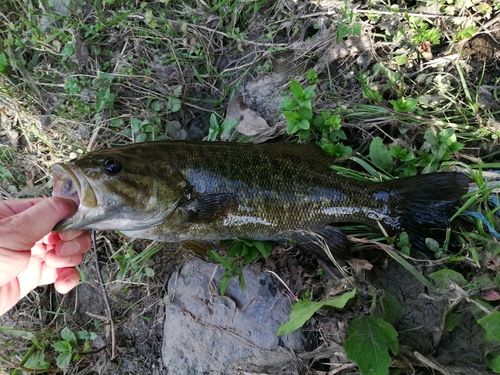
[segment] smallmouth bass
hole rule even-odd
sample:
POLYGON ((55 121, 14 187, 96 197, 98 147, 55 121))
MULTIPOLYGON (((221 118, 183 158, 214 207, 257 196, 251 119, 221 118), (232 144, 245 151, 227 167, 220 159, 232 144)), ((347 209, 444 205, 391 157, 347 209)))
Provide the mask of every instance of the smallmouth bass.
POLYGON ((330 159, 317 146, 293 144, 247 144, 223 142, 155 141, 90 152, 65 164, 60 163, 53 166, 54 196, 71 197, 79 200, 79 209, 75 215, 57 225, 55 231, 75 229, 118 230, 131 237, 170 242, 219 240, 236 238, 279 241, 293 239, 310 251, 319 252, 313 243, 315 233, 323 236, 334 256, 346 259, 352 258, 345 235, 332 224, 346 222, 364 223, 380 231, 380 225, 390 237, 406 230, 414 247, 425 249, 425 238, 440 236, 449 225, 449 221, 460 199, 468 190, 469 177, 459 173, 434 173, 377 183, 354 180, 334 173, 330 168, 330 159))

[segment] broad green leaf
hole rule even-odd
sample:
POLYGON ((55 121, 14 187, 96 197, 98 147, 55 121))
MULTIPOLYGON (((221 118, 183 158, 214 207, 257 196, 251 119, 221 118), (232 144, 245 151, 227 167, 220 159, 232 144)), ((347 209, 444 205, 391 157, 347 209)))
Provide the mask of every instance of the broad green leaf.
POLYGON ((363 375, 367 374, 374 375, 387 375, 391 359, 388 353, 389 348, 393 354, 397 354, 399 349, 399 344, 397 338, 397 333, 393 327, 388 323, 373 316, 361 316, 355 318, 351 323, 348 329, 348 333, 349 337, 344 344, 344 348, 348 359, 354 361, 358 366, 360 371, 363 375))
POLYGON ((302 99, 304 90, 303 89, 301 85, 296 80, 292 79, 290 85, 290 90, 293 96, 296 100, 300 100, 302 99))
POLYGON ((76 338, 74 333, 67 327, 65 327, 61 332, 61 337, 65 340, 71 343, 76 343, 76 338))
POLYGON ((343 308, 349 300, 353 298, 356 293, 356 289, 353 290, 335 298, 324 301, 314 302, 316 301, 303 300, 299 301, 294 304, 291 312, 289 321, 281 325, 278 329, 276 333, 277 336, 283 335, 294 331, 302 327, 305 322, 310 319, 317 310, 324 307, 328 307, 343 308))
POLYGON ((457 142, 452 142, 448 147, 448 151, 449 153, 453 153, 458 151, 462 149, 465 145, 463 143, 457 142))
POLYGON ((253 262, 256 258, 257 259, 260 254, 258 250, 256 248, 252 247, 251 248, 247 247, 248 251, 247 252, 244 256, 246 260, 245 264, 249 264, 253 262))
POLYGON ((303 97, 305 99, 309 99, 309 100, 314 97, 314 92, 316 88, 316 85, 310 85, 312 86, 308 86, 305 90, 304 88, 303 97))
POLYGON ((483 318, 488 315, 486 311, 493 311, 493 306, 482 299, 476 298, 470 304, 470 306, 471 312, 476 320, 479 320, 483 318))
MULTIPOLYGON (((313 113, 311 109, 303 107, 298 109, 297 112, 301 119, 311 120, 313 116, 313 113)), ((309 124, 309 120, 308 123, 309 124)), ((309 127, 309 125, 307 126, 309 127)))
POLYGON ((72 354, 71 352, 62 352, 58 357, 56 363, 59 368, 65 368, 69 366, 71 360, 72 354))
POLYGON ((395 59, 397 65, 402 65, 406 64, 408 60, 408 56, 406 55, 397 55, 395 59))
POLYGON ((494 372, 499 373, 500 373, 500 351, 498 350, 490 350, 486 352, 485 356, 485 360, 487 364, 494 372))
POLYGON ((228 252, 226 256, 229 257, 235 257, 242 254, 242 252, 244 244, 243 242, 238 241, 233 245, 232 245, 228 252))
POLYGON ((223 135, 229 132, 234 129, 238 125, 240 121, 237 119, 230 119, 232 120, 225 119, 222 123, 220 127, 221 129, 221 135, 223 135))
POLYGON ((361 24, 357 23, 352 26, 351 32, 353 36, 361 36, 362 26, 361 24))
POLYGON ((286 119, 288 121, 291 123, 295 123, 299 121, 300 120, 300 116, 297 112, 287 111, 282 113, 284 114, 283 115, 286 119))
POLYGON ((6 56, 3 52, 0 52, 0 72, 6 70, 7 66, 8 68, 9 63, 6 56))
POLYGON ((108 122, 108 125, 111 127, 120 127, 124 125, 124 123, 123 119, 119 118, 114 118, 108 122))
POLYGON ((254 241, 253 243, 263 257, 267 259, 270 255, 272 251, 272 246, 269 242, 259 241, 254 241))
POLYGON ((175 97, 169 97, 167 106, 167 110, 171 113, 173 113, 178 112, 181 108, 181 104, 182 104, 181 100, 175 97))
POLYGON ((159 112, 164 109, 165 105, 165 103, 163 100, 157 99, 155 100, 153 100, 150 105, 151 109, 156 112, 159 112))
POLYGON ((434 280, 438 289, 449 289, 450 283, 452 282, 458 285, 463 287, 463 286, 467 285, 467 281, 465 279, 462 274, 450 269, 444 269, 431 273, 428 277, 434 280))
POLYGON ((450 312, 447 313, 445 317, 445 327, 447 331, 451 332, 454 328, 461 320, 463 315, 459 314, 456 314, 450 311, 450 312))
POLYGON ((141 120, 140 120, 136 118, 132 118, 130 119, 131 129, 133 133, 135 133, 139 132, 141 129, 142 124, 141 120))
POLYGON ((378 167, 382 170, 387 171, 392 167, 392 159, 391 154, 387 147, 383 143, 383 139, 377 137, 371 141, 369 153, 371 161, 378 167))
POLYGON ((147 134, 145 133, 139 133, 135 139, 135 140, 136 143, 140 143, 146 141, 147 139, 147 134))
POLYGON ((445 129, 441 131, 438 135, 438 139, 441 141, 445 141, 455 135, 455 130, 450 128, 449 129, 445 129))
POLYGON ((500 343, 500 312, 495 312, 488 315, 478 320, 477 323, 486 331, 485 336, 485 340, 491 342, 496 343, 500 343))
POLYGON ((286 96, 281 99, 280 108, 283 111, 291 111, 295 110, 298 106, 298 102, 290 97, 286 96))
POLYGON ((85 340, 95 340, 97 337, 96 333, 87 331, 77 331, 75 335, 78 339, 85 340))
POLYGON ((439 252, 440 251, 440 247, 438 242, 435 239, 431 238, 425 238, 425 242, 428 249, 435 253, 439 252))
POLYGON ((302 119, 296 123, 296 126, 301 130, 306 130, 310 128, 310 122, 306 119, 302 119))
POLYGON ((39 351, 38 351, 34 353, 33 353, 24 364, 23 367, 30 369, 37 370, 46 370, 50 368, 50 363, 46 361, 45 360, 45 356, 43 352, 39 351))
POLYGON ((403 315, 403 311, 401 303, 390 293, 384 290, 384 294, 381 300, 381 307, 383 312, 383 316, 384 320, 391 324, 393 324, 400 319, 403 315))
POLYGON ((71 344, 67 341, 65 341, 61 340, 56 342, 52 345, 55 350, 59 352, 71 352, 72 350, 71 344))

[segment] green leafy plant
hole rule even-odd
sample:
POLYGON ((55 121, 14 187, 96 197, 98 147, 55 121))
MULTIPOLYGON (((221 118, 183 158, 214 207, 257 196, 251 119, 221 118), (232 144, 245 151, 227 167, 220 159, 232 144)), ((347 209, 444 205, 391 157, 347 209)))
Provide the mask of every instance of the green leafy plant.
POLYGON ((269 257, 272 251, 272 244, 264 241, 236 239, 235 240, 221 241, 221 246, 225 246, 232 244, 229 249, 227 254, 223 257, 214 251, 209 251, 208 256, 215 261, 221 264, 224 270, 220 286, 220 293, 224 295, 231 278, 238 277, 239 282, 242 289, 245 289, 245 283, 242 271, 244 266, 249 264, 258 258, 259 255, 263 256, 266 260, 269 257))
POLYGON ((341 309, 356 295, 356 288, 335 298, 322 301, 317 301, 317 302, 306 299, 300 300, 293 305, 289 321, 281 325, 277 330, 276 335, 280 336, 294 331, 302 327, 306 321, 312 317, 317 310, 327 307, 331 307, 341 309))
POLYGON ((378 137, 374 138, 370 145, 369 157, 372 163, 381 170, 399 176, 412 176, 417 174, 417 167, 422 168, 422 173, 428 173, 436 171, 442 162, 451 159, 451 155, 464 147, 464 144, 457 141, 454 129, 445 129, 437 132, 430 128, 423 134, 425 140, 417 154, 407 149, 397 145, 393 145, 390 149, 384 145, 382 139, 378 137))
POLYGON ((130 118, 130 128, 124 130, 124 134, 131 137, 134 143, 138 143, 157 140, 165 139, 167 137, 165 135, 161 135, 163 128, 160 117, 153 116, 149 118, 141 121, 140 119, 134 118, 130 118))
POLYGON ((90 351, 91 347, 91 341, 96 339, 97 337, 96 333, 85 331, 79 331, 75 334, 66 326, 61 332, 61 336, 62 340, 57 341, 52 345, 54 349, 60 353, 57 358, 57 366, 62 369, 68 367, 72 360, 76 361, 80 359, 83 353, 90 351), (83 341, 83 344, 79 344, 78 341, 83 341))
POLYGON ((92 82, 93 86, 97 89, 94 93, 96 97, 95 106, 95 112, 98 113, 106 109, 112 112, 114 109, 114 105, 116 96, 113 92, 112 94, 110 85, 114 79, 113 75, 109 73, 100 72, 99 74, 92 82))
POLYGON ((154 276, 154 270, 148 266, 150 261, 163 247, 160 245, 156 245, 150 246, 138 253, 135 252, 132 245, 127 245, 125 249, 113 256, 119 265, 119 271, 118 269, 117 279, 122 280, 127 278, 136 283, 141 281, 143 277, 150 278, 154 276))
MULTIPOLYGON (((336 157, 340 157, 348 155, 352 152, 352 148, 344 145, 341 141, 346 139, 346 135, 341 128, 341 118, 339 114, 335 114, 328 110, 322 111, 319 116, 314 114, 312 107, 312 99, 314 98, 316 85, 312 85, 304 88, 295 80, 292 80, 290 84, 291 97, 288 96, 282 97, 280 109, 288 122, 287 129, 287 134, 298 134, 300 140, 305 140, 311 137, 316 138, 319 146, 328 154, 336 157)), ((310 75, 314 78, 314 73, 310 75)))
MULTIPOLYGON (((497 345, 500 344, 500 312, 494 312, 478 320, 477 322, 485 331, 485 340, 489 342, 493 343, 497 345)), ((488 350, 485 354, 485 358, 486 362, 491 369, 497 373, 500 373, 500 352, 497 348, 488 350)))
POLYGON ((367 374, 386 375, 391 363, 391 358, 388 352, 390 350, 395 356, 399 350, 399 343, 397 339, 397 333, 390 323, 371 315, 366 315, 353 319, 349 326, 348 331, 349 336, 344 345, 347 357, 353 361, 358 365, 360 371, 363 375, 367 374))
MULTIPOLYGON (((26 371, 34 371, 38 372, 50 369, 52 365, 50 359, 54 357, 54 353, 50 351, 51 347, 57 354, 55 366, 61 369, 67 368, 72 362, 80 360, 83 356, 91 351, 92 347, 92 341, 96 339, 97 335, 93 332, 86 331, 82 330, 75 333, 70 329, 66 327, 61 331, 59 336, 48 333, 8 328, 0 327, 0 332, 4 333, 6 337, 10 336, 29 340, 33 343, 28 351, 22 356, 22 360, 18 363, 18 368, 13 371, 13 374, 19 374, 19 369, 26 371)), ((12 360, 7 363, 12 364, 12 360)))
POLYGON ((213 112, 210 117, 210 121, 209 133, 207 139, 209 141, 216 141, 225 135, 228 134, 238 125, 239 121, 237 120, 230 120, 224 119, 220 124, 217 119, 217 115, 213 112))
POLYGON ((439 44, 440 32, 439 28, 429 28, 429 24, 420 17, 415 17, 409 16, 409 22, 410 26, 413 30, 414 33, 412 38, 412 42, 418 45, 424 42, 428 41, 435 45, 439 44))
POLYGON ((312 99, 314 96, 315 85, 311 85, 304 89, 296 80, 292 79, 290 86, 292 97, 287 96, 282 98, 280 109, 288 122, 287 130, 288 134, 292 134, 299 133, 300 137, 304 139, 310 136, 310 131, 313 115, 312 106, 312 99))
POLYGON ((348 36, 360 36, 361 34, 362 26, 360 22, 356 22, 357 16, 348 1, 345 1, 343 6, 341 10, 342 12, 342 16, 339 22, 337 30, 336 41, 344 40, 343 39, 348 36))

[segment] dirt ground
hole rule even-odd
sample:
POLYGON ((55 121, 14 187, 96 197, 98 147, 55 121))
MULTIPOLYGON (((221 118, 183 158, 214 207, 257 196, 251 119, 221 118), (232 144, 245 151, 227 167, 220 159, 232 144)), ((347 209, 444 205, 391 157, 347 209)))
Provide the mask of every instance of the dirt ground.
MULTIPOLYGON (((56 339, 47 340, 46 357, 52 362, 50 373, 80 374, 358 374, 355 364, 346 359, 342 346, 347 337, 347 325, 354 317, 369 313, 371 292, 386 290, 396 297, 403 305, 403 317, 395 323, 401 348, 392 365, 395 374, 491 374, 482 357, 491 346, 483 340, 483 333, 465 299, 456 308, 464 316, 455 328, 449 332, 443 324, 449 306, 460 294, 431 292, 397 262, 384 254, 367 255, 373 265, 372 271, 357 271, 345 265, 349 278, 361 287, 356 302, 344 310, 321 310, 298 332, 279 338, 273 335, 278 326, 287 321, 293 300, 274 272, 297 294, 310 290, 314 298, 326 297, 346 283, 336 267, 292 247, 277 245, 272 256, 245 268, 246 292, 233 280, 226 296, 219 296, 221 268, 212 263, 203 262, 179 250, 176 244, 161 244, 146 264, 154 272, 146 277, 144 269, 134 268, 128 260, 153 245, 148 241, 132 241, 114 233, 97 233, 96 249, 88 253, 81 268, 83 282, 67 296, 58 295, 51 286, 38 288, 0 320, 0 326, 34 331, 42 337, 44 332, 56 335, 65 327, 97 333, 97 338, 91 341, 92 352, 74 360, 66 370, 59 370, 53 364, 58 354, 49 347, 56 339)), ((285 134, 286 123, 279 111, 281 97, 292 79, 303 78, 309 68, 319 73, 317 109, 348 106, 365 100, 355 73, 369 70, 377 63, 388 62, 394 47, 388 46, 376 36, 383 21, 359 36, 347 36, 338 42, 334 26, 344 2, 284 2, 297 18, 298 32, 292 33, 292 26, 282 25, 273 42, 278 47, 270 53, 261 41, 265 11, 256 18, 254 28, 247 28, 247 42, 237 46, 234 40, 216 39, 210 32, 210 14, 202 14, 204 23, 192 28, 184 36, 197 30, 201 43, 210 43, 212 53, 217 56, 215 67, 221 73, 238 68, 237 73, 199 84, 195 65, 160 64, 158 57, 172 53, 165 45, 150 46, 117 34, 114 59, 124 65, 139 63, 138 56, 156 56, 143 61, 151 73, 148 83, 156 93, 172 95, 172 87, 184 84, 184 97, 198 99, 187 103, 178 112, 166 114, 167 136, 176 139, 201 139, 208 134, 211 110, 223 114, 231 96, 243 95, 245 103, 272 126, 257 141, 289 140, 285 134), (267 64, 271 67, 261 71, 245 69, 267 64), (333 86, 336 95, 327 94, 333 86), (229 93, 228 87, 238 87, 229 93)), ((74 147, 62 147, 63 155, 51 156, 40 139, 34 139, 24 130, 29 122, 55 142, 69 141, 89 150, 131 140, 103 122, 93 126, 77 121, 69 125, 50 114, 65 101, 51 92, 43 92, 45 108, 35 108, 21 119, 16 104, 0 102, 0 143, 16 151, 11 161, 25 177, 26 184, 14 186, 6 180, 2 184, 2 199, 50 195, 49 168, 54 161, 79 151, 74 147)), ((499 20, 493 33, 481 33, 460 46, 467 57, 467 80, 493 82, 500 74, 499 20)), ((133 112, 138 116, 146 111, 141 97, 145 95, 143 78, 131 75, 112 85, 117 98, 115 113, 104 113, 105 121, 133 112)), ((395 124, 372 121, 346 123, 346 131, 353 144, 362 145, 365 139, 388 132, 395 124)), ((12 355, 0 368, 11 369, 9 363, 18 363, 33 343, 6 335, 0 338, 4 360, 12 355)), ((89 73, 92 63, 83 36, 74 35, 83 52, 77 56, 82 75, 89 73)), ((491 111, 499 109, 498 99, 485 93, 479 98, 491 111)), ((432 262, 420 262, 417 267, 425 276, 442 266, 432 262)), ((422 65, 407 66, 407 76, 416 79, 422 65)), ((435 56, 450 54, 444 42, 432 51, 435 56)), ((479 272, 469 262, 459 271, 466 275, 479 272)), ((498 144, 494 142, 484 147, 490 152, 498 150, 498 144)), ((182 29, 173 19, 174 28, 182 29)), ((366 145, 355 149, 361 153, 366 145)))

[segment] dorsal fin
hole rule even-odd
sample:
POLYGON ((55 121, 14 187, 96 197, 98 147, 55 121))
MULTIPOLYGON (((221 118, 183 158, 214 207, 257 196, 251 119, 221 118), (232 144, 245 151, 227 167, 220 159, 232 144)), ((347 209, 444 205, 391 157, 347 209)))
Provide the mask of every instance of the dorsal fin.
POLYGON ((334 158, 326 153, 318 146, 314 144, 279 143, 269 144, 264 144, 268 147, 272 147, 273 151, 278 153, 292 157, 301 159, 309 163, 316 165, 324 165, 327 169, 333 164, 334 158))

